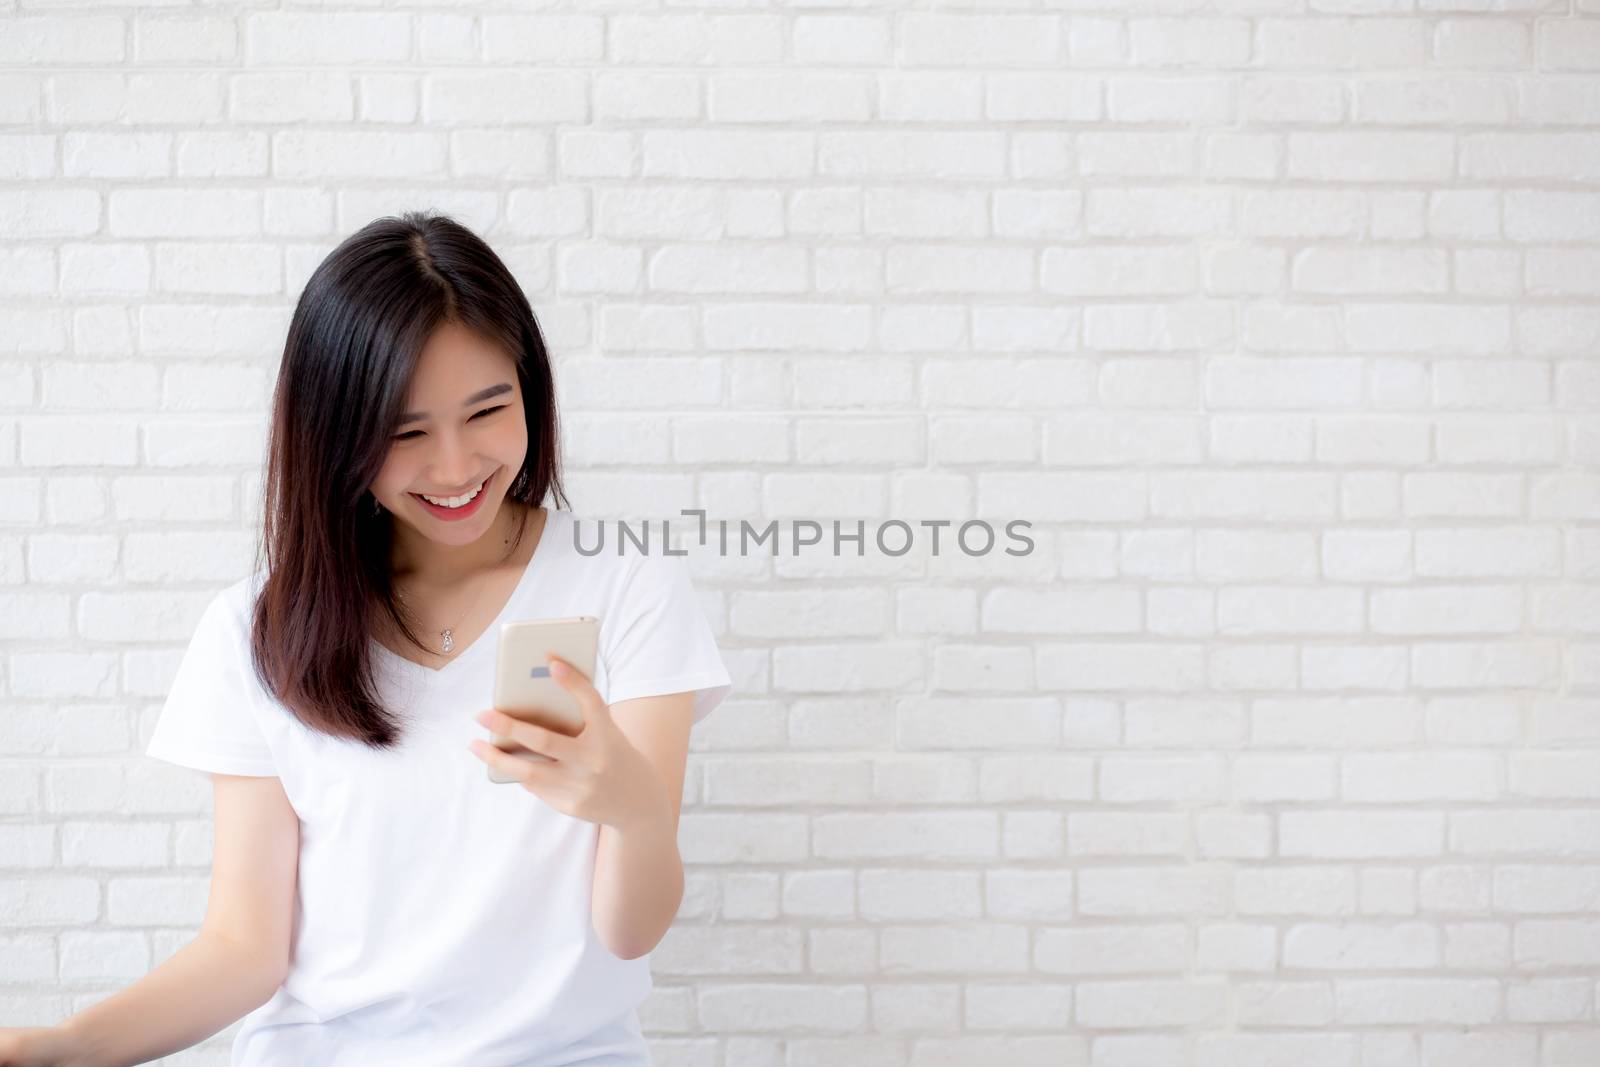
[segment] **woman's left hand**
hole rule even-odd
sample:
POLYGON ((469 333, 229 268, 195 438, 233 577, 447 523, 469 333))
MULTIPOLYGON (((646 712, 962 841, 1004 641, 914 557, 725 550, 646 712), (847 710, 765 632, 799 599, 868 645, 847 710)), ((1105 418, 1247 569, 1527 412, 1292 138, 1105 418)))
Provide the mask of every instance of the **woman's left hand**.
POLYGON ((621 828, 642 824, 669 808, 665 785, 655 767, 616 725, 609 708, 587 676, 555 655, 548 656, 552 677, 577 699, 585 725, 574 737, 490 709, 477 716, 477 721, 495 733, 553 761, 537 762, 503 751, 486 740, 474 740, 468 748, 487 764, 515 778, 519 784, 557 810, 583 820, 621 828))

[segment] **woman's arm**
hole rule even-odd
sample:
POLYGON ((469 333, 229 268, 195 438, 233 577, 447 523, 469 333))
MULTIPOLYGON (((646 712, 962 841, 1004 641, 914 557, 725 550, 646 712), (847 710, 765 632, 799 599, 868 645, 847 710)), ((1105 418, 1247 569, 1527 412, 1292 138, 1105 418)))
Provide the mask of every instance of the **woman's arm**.
POLYGON ((56 1028, 66 1052, 62 1067, 122 1067, 151 1061, 197 1044, 221 1030, 270 999, 282 981, 283 972, 248 948, 232 943, 215 934, 204 932, 129 987, 68 1018, 56 1028))
POLYGON ((213 774, 213 852, 209 899, 199 935, 158 967, 123 991, 92 1005, 58 1025, 72 1055, 64 1062, 75 1067, 117 1067, 148 1062, 203 1041, 269 1000, 287 974, 298 864, 299 821, 277 777, 213 774))
POLYGON ((694 694, 687 692, 625 700, 609 706, 613 721, 658 772, 660 799, 654 819, 626 829, 608 825, 600 827, 591 910, 595 931, 613 954, 625 960, 649 953, 668 931, 682 901, 684 874, 677 838, 694 694))
POLYGON ((634 959, 651 951, 669 929, 681 902, 684 889, 683 869, 669 812, 656 822, 623 829, 611 826, 600 827, 591 911, 594 930, 611 953, 622 959, 634 959))

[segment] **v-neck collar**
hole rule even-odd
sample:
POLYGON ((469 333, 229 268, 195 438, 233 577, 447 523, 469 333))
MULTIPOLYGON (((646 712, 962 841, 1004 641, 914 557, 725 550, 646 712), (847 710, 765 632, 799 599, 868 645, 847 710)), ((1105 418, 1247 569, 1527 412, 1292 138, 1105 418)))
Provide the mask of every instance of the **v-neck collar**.
POLYGON ((428 680, 436 680, 454 672, 462 662, 480 653, 484 647, 492 647, 498 639, 500 626, 522 597, 546 559, 554 552, 552 541, 554 529, 565 512, 549 507, 537 542, 530 558, 512 591, 493 620, 467 647, 441 667, 430 667, 399 655, 375 640, 370 641, 378 653, 404 671, 428 680))

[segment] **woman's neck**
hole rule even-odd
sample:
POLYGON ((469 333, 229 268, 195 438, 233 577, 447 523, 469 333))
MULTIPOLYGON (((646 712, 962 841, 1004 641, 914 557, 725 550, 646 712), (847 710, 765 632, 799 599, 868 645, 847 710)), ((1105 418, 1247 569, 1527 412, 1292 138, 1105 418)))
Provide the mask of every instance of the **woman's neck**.
POLYGON ((498 568, 514 555, 519 545, 516 535, 534 509, 508 498, 502 505, 495 524, 478 540, 469 545, 440 547, 424 538, 414 530, 408 530, 409 536, 397 540, 396 550, 392 558, 392 571, 395 581, 421 587, 446 587, 498 568))

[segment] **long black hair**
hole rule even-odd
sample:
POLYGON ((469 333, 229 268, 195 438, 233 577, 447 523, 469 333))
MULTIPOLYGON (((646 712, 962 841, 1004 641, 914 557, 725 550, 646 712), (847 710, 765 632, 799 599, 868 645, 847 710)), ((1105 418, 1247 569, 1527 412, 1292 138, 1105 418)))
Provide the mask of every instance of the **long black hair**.
POLYGON ((391 569, 394 516, 375 512, 370 488, 386 459, 421 352, 432 332, 443 323, 456 322, 495 343, 513 358, 524 403, 528 447, 523 466, 508 488, 507 499, 535 508, 551 493, 563 504, 553 374, 533 310, 508 268, 483 240, 451 218, 422 211, 375 219, 338 245, 313 272, 294 310, 275 387, 264 483, 259 568, 264 555, 267 575, 253 607, 251 643, 255 671, 264 686, 308 728, 385 750, 399 744, 401 723, 377 698, 371 638, 376 620, 384 615, 421 650, 409 611, 395 595, 391 569))

